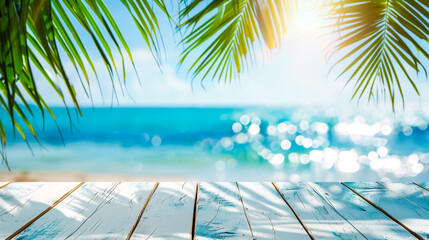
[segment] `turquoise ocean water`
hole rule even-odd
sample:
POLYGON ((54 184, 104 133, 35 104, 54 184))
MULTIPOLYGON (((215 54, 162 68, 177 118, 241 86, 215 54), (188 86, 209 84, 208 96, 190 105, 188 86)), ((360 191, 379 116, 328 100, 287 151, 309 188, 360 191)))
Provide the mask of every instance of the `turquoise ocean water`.
MULTIPOLYGON (((5 112, 0 113, 1 119, 6 123, 8 138, 6 153, 12 170, 63 171, 93 173, 110 173, 152 177, 168 177, 200 180, 281 181, 429 181, 429 116, 421 111, 404 114, 381 115, 370 112, 309 107, 281 108, 246 107, 238 108, 83 108, 83 117, 76 117, 75 111, 71 111, 71 123, 65 108, 54 108, 60 135, 56 124, 47 116, 44 122, 37 112, 32 120, 36 126, 40 144, 30 138, 29 143, 31 150, 19 136, 14 137, 5 112)), ((0 171, 8 171, 2 163, 0 171)))

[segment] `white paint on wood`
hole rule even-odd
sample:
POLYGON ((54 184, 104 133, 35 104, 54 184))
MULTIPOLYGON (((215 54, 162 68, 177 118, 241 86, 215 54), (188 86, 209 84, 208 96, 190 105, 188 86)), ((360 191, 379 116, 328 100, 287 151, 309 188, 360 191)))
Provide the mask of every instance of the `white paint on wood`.
POLYGON ((366 237, 369 239, 414 239, 416 238, 404 228, 389 218, 377 209, 372 206, 360 197, 339 183, 308 183, 317 193, 323 201, 354 226, 366 237))
POLYGON ((196 188, 196 183, 190 183, 172 182, 170 183, 164 182, 160 184, 151 198, 131 238, 132 239, 190 239, 191 235, 193 214, 194 203, 196 188))
POLYGON ((121 183, 109 182, 107 183, 100 182, 96 183, 86 183, 75 191, 55 207, 31 225, 14 239, 112 239, 124 239, 127 235, 135 223, 142 208, 147 198, 154 187, 154 183, 121 183))
POLYGON ((239 196, 237 187, 235 183, 208 183, 204 182, 200 184, 198 197, 197 213, 195 235, 196 239, 252 239, 251 233, 245 216, 243 207, 239 196))
POLYGON ((9 182, 0 182, 0 188, 8 183, 9 182))
POLYGON ((410 201, 376 183, 344 183, 353 189, 364 197, 372 202, 381 208, 406 226, 424 238, 429 238, 429 211, 410 201))
POLYGON ((418 184, 422 187, 429 191, 429 182, 424 182, 426 183, 416 183, 418 184))
POLYGON ((79 184, 71 182, 67 183, 53 183, 55 182, 44 183, 40 182, 36 183, 16 182, 18 183, 12 183, 1 189, 0 190, 0 240, 8 237, 19 229, 24 225, 49 207, 69 191, 79 184))
POLYGON ((239 184, 239 191, 248 214, 253 234, 256 239, 311 239, 288 206, 271 183, 267 182, 263 183, 255 182, 244 182, 239 184))
POLYGON ((423 208, 429 211, 429 191, 426 190, 412 183, 386 183, 382 182, 384 183, 380 183, 392 191, 396 193, 402 197, 423 208))
POLYGON ((280 191, 309 231, 315 239, 366 239, 360 231, 352 224, 345 219, 331 206, 324 201, 310 186, 305 183, 291 183, 279 182, 281 183, 276 183, 280 191))

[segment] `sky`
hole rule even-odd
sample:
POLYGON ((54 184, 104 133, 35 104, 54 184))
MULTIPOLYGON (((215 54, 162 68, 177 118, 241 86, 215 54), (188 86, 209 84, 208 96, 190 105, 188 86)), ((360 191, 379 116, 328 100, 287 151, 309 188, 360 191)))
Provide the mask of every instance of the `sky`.
MULTIPOLYGON (((373 105, 364 99, 359 102, 355 100, 350 101, 353 91, 353 85, 345 86, 346 79, 335 79, 335 73, 328 74, 329 68, 333 62, 326 62, 324 50, 328 43, 332 41, 332 37, 322 37, 321 22, 318 11, 309 5, 298 13, 296 23, 290 28, 281 48, 271 51, 257 48, 256 56, 257 60, 256 65, 250 68, 241 76, 239 80, 225 83, 206 79, 202 84, 197 78, 194 82, 185 68, 178 68, 179 56, 184 47, 179 44, 180 38, 166 18, 160 18, 160 25, 165 48, 166 58, 160 69, 155 62, 133 22, 126 9, 118 0, 107 3, 120 28, 131 49, 141 81, 140 85, 131 64, 126 64, 126 90, 123 95, 117 84, 118 101, 114 101, 113 105, 122 107, 137 106, 215 106, 219 107, 236 106, 330 106, 355 107, 373 105)), ((100 58, 93 58, 96 68, 101 70, 100 79, 102 83, 103 98, 94 81, 92 88, 93 95, 92 100, 86 96, 70 63, 66 63, 67 71, 74 80, 77 91, 78 100, 81 106, 112 106, 112 88, 107 74, 100 58)), ((419 105, 423 102, 428 102, 429 83, 420 76, 418 83, 423 97, 417 97, 409 87, 404 86, 408 105, 419 105)), ((51 105, 62 105, 61 101, 45 82, 39 81, 39 89, 45 93, 47 103, 51 105)), ((81 28, 81 37, 88 42, 89 38, 81 28)), ((88 44, 90 52, 96 53, 95 47, 88 44)), ((120 55, 116 54, 118 60, 120 55)))

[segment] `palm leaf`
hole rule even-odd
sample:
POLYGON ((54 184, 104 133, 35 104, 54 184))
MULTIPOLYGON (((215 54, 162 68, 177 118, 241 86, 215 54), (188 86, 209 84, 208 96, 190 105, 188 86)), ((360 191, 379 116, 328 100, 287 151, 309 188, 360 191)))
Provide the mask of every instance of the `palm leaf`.
MULTIPOLYGON (((82 41, 78 28, 82 28, 90 37, 98 51, 98 55, 103 61, 115 93, 114 75, 121 80, 113 55, 115 51, 119 52, 123 71, 121 75, 125 81, 124 55, 121 51, 125 50, 135 69, 133 57, 130 49, 108 8, 102 0, 86 0, 85 2, 73 0, 16 0, 14 1, 0 1, 0 104, 7 111, 14 129, 26 140, 26 131, 20 127, 25 125, 30 133, 37 141, 37 137, 29 118, 32 114, 31 104, 35 104, 44 116, 44 110, 48 111, 50 116, 55 120, 53 113, 40 95, 34 78, 33 71, 38 71, 55 91, 65 106, 70 117, 69 110, 66 103, 66 96, 70 97, 75 108, 81 114, 80 108, 74 87, 64 66, 64 62, 71 62, 87 95, 91 97, 90 71, 94 74, 99 86, 98 71, 94 65, 92 59, 97 56, 90 56, 86 48, 87 43, 82 41), (65 93, 53 82, 49 69, 61 80, 66 87, 65 93), (114 42, 113 48, 109 42, 114 42), (79 23, 76 27, 75 21, 79 23)), ((160 34, 159 26, 154 7, 149 5, 147 1, 142 0, 134 1, 122 0, 123 4, 128 8, 130 14, 136 22, 144 41, 152 52, 157 62, 161 61, 160 34)), ((1 154, 6 165, 5 155, 2 151, 6 144, 6 133, 4 129, 5 120, 0 120, 1 154)), ((169 16, 162 0, 152 1, 164 13, 169 16)))
POLYGON ((335 41, 330 47, 329 57, 335 55, 339 56, 332 68, 340 69, 338 77, 347 77, 349 82, 355 82, 354 93, 352 98, 356 97, 361 98, 366 93, 369 99, 379 95, 383 95, 389 98, 393 111, 395 107, 395 99, 399 94, 403 107, 404 103, 403 83, 408 82, 419 96, 419 91, 413 79, 409 73, 410 68, 418 73, 422 71, 426 72, 426 66, 429 55, 428 49, 429 25, 427 16, 429 16, 429 4, 424 0, 403 0, 399 1, 387 0, 376 0, 372 1, 362 0, 336 0, 325 3, 328 27, 333 28, 333 32, 337 33, 335 41))
POLYGON ((271 49, 279 46, 283 36, 286 32, 286 24, 296 8, 296 2, 292 0, 265 0, 261 1, 251 0, 234 0, 212 1, 206 4, 204 1, 196 0, 189 2, 182 0, 179 18, 180 25, 179 31, 186 33, 182 41, 185 47, 180 60, 181 66, 187 61, 192 62, 188 70, 193 73, 193 77, 201 76, 202 81, 207 77, 221 79, 228 81, 238 77, 248 63, 248 59, 255 58, 254 44, 257 42, 264 44, 271 49))

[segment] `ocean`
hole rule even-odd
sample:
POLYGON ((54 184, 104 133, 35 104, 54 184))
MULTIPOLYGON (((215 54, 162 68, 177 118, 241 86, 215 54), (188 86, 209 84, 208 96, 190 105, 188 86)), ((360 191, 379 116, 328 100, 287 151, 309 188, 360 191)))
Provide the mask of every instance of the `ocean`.
MULTIPOLYGON (((44 120, 38 112, 31 120, 38 135, 39 143, 27 131, 28 145, 14 132, 4 110, 0 115, 7 132, 8 140, 5 151, 12 171, 60 171, 90 173, 104 173, 151 177, 155 179, 161 177, 208 181, 429 181, 429 114, 420 111, 404 114, 382 113, 371 111, 358 111, 347 109, 308 107, 271 108, 266 107, 216 108, 186 108, 150 107, 134 108, 82 108, 83 117, 77 117, 75 109, 71 109, 69 116, 65 108, 53 108, 56 118, 56 123, 47 115, 44 120)), ((6 165, 1 164, 0 171, 7 171, 6 165)))

